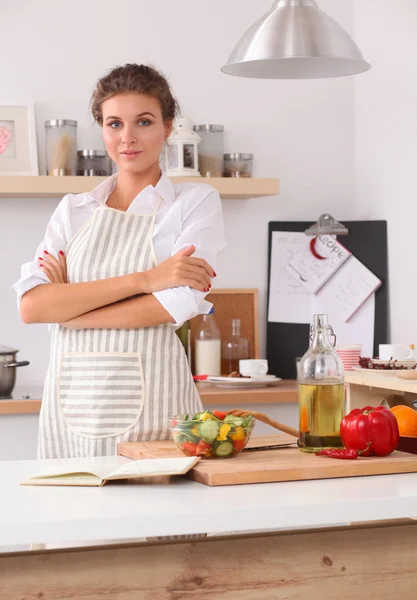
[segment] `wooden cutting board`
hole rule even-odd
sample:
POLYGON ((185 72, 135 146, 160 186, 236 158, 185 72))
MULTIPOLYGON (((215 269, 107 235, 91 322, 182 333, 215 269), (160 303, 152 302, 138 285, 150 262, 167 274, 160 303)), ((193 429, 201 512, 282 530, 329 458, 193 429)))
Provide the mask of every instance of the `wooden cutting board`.
MULTIPOLYGON (((231 459, 202 459, 186 476, 193 480, 211 486, 293 481, 348 477, 408 473, 417 472, 417 455, 397 451, 386 457, 372 457, 353 460, 338 460, 301 452, 297 447, 283 447, 279 449, 245 452, 231 459)), ((133 459, 184 456, 171 440, 157 442, 119 443, 118 454, 133 459)), ((295 441, 289 436, 271 435, 251 438, 248 447, 282 444, 295 441)))

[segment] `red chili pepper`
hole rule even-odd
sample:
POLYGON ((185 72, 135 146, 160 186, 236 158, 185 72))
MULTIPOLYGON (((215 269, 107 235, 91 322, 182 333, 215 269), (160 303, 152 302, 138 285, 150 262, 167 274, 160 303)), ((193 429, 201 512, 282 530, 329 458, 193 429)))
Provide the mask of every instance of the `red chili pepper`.
POLYGON ((367 406, 361 409, 354 409, 346 416, 342 420, 340 428, 340 433, 343 444, 347 449, 360 450, 363 456, 386 456, 396 449, 399 439, 399 433, 397 421, 393 413, 388 409, 382 406, 373 407, 367 406))
POLYGON ((315 452, 316 456, 325 456, 333 458, 344 459, 357 459, 360 454, 357 450, 344 448, 342 449, 334 449, 328 448, 330 449, 323 449, 318 452, 315 452))

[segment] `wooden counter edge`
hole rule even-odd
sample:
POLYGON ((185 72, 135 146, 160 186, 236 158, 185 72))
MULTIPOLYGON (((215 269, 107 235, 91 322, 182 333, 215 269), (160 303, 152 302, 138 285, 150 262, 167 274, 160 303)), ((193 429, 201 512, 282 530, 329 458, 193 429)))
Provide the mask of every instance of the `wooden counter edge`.
POLYGON ((41 403, 41 399, 32 399, 28 400, 0 400, 0 415, 15 414, 34 414, 40 412, 41 403))
MULTIPOLYGON (((286 380, 273 387, 249 389, 244 390, 238 388, 234 389, 218 388, 209 384, 198 384, 198 390, 204 405, 210 405, 215 404, 219 406, 232 404, 233 405, 277 404, 286 403, 298 403, 297 385, 295 381, 290 380, 286 380)), ((31 399, 27 400, 0 400, 0 415, 23 414, 34 414, 39 413, 41 405, 41 399, 31 399)))
POLYGON ((390 598, 412 598, 415 594, 415 544, 417 525, 409 522, 398 524, 389 524, 328 530, 297 531, 228 537, 204 538, 195 542, 181 541, 104 547, 54 550, 45 552, 29 552, 0 555, 0 576, 3 598, 15 598, 17 588, 21 597, 54 598, 63 597, 97 597, 97 589, 104 596, 114 597, 123 595, 142 597, 144 589, 149 597, 179 598, 203 596, 218 598, 226 594, 231 598, 245 597, 260 600, 285 597, 333 599, 342 595, 345 599, 366 600, 373 598, 390 598), (219 569, 219 555, 227 568, 219 569), (259 565, 263 567, 259 578, 259 565))

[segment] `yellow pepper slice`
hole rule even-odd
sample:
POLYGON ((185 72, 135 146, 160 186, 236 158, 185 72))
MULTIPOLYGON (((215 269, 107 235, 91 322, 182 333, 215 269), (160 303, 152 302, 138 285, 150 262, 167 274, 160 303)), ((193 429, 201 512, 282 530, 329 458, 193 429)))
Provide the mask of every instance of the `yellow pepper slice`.
POLYGON ((224 424, 220 426, 220 427, 218 435, 216 439, 219 441, 225 441, 230 430, 231 430, 231 426, 227 424, 224 424))
POLYGON ((245 438, 245 432, 243 428, 241 427, 237 427, 235 432, 231 435, 232 440, 244 440, 245 438))
POLYGON ((204 421, 212 418, 212 414, 211 416, 210 413, 206 412, 202 414, 200 418, 200 421, 204 421))

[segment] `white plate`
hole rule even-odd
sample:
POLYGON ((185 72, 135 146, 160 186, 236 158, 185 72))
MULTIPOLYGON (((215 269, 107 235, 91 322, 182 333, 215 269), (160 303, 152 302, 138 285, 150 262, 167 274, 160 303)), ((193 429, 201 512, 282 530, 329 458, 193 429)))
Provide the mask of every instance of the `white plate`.
POLYGON ((388 364, 388 362, 390 362, 394 363, 399 366, 412 366, 416 365, 417 361, 413 359, 408 359, 393 361, 389 361, 381 359, 371 359, 371 362, 377 365, 380 364, 388 364))
POLYGON ((392 369, 388 370, 372 369, 367 369, 360 367, 354 367, 351 369, 357 372, 362 372, 379 376, 383 376, 387 377, 391 375, 396 375, 396 373, 403 372, 403 371, 414 370, 412 369, 392 369))
POLYGON ((215 387, 221 387, 228 388, 232 387, 255 388, 261 388, 275 383, 281 381, 281 379, 273 375, 267 375, 263 376, 246 378, 223 377, 221 376, 213 377, 208 377, 206 381, 215 385, 215 387))

